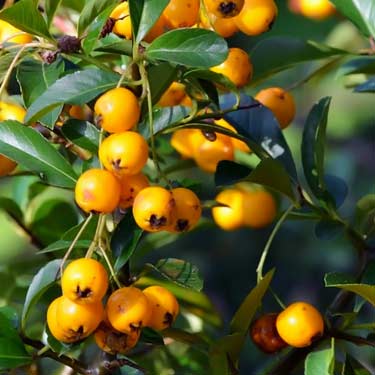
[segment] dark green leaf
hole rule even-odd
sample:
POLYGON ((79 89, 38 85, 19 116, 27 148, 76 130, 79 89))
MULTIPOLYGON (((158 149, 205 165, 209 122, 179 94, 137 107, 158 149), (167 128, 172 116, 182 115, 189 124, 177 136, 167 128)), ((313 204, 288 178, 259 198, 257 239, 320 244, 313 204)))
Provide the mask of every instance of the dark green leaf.
POLYGON ((375 78, 371 78, 364 83, 357 86, 356 87, 354 91, 354 92, 363 93, 375 92, 375 78))
POLYGON ((252 320, 258 308, 261 304, 263 297, 268 289, 274 274, 275 269, 269 271, 257 285, 255 288, 253 288, 243 301, 241 305, 238 309, 234 315, 230 324, 230 329, 231 333, 241 333, 246 334, 248 331, 252 320))
MULTIPOLYGON (((93 216, 80 236, 80 240, 92 240, 94 237, 98 222, 98 215, 93 216)), ((65 241, 73 241, 76 236, 81 229, 81 228, 85 223, 84 221, 79 224, 73 227, 64 234, 61 239, 65 241)))
POLYGON ((251 84, 255 84, 279 72, 292 67, 299 63, 314 60, 323 59, 328 57, 346 54, 347 52, 311 41, 307 41, 292 37, 277 36, 261 40, 250 53, 253 65, 256 67, 251 84))
POLYGON ((168 63, 163 62, 155 65, 151 65, 148 69, 148 73, 150 88, 152 99, 152 103, 154 104, 158 102, 162 95, 171 84, 175 80, 177 76, 177 69, 168 63))
POLYGON ((145 37, 148 32, 158 19, 166 6, 167 6, 170 0, 129 0, 130 13, 132 22, 133 32, 135 36, 135 42, 138 43, 145 37))
POLYGON ((93 153, 97 153, 98 149, 100 134, 99 130, 92 124, 87 121, 72 119, 66 121, 61 129, 62 133, 68 140, 77 145, 93 153))
POLYGON ((373 56, 364 56, 359 58, 353 59, 349 61, 340 67, 338 71, 338 74, 342 75, 357 74, 375 74, 375 57, 373 56))
POLYGON ((23 330, 25 327, 27 316, 29 314, 30 310, 45 292, 56 282, 56 278, 59 272, 60 267, 61 263, 61 259, 57 259, 48 263, 42 268, 38 272, 33 279, 27 292, 23 308, 21 322, 23 330))
POLYGON ((0 314, 7 319, 7 324, 10 324, 10 327, 16 329, 16 331, 19 327, 19 319, 17 311, 12 307, 8 306, 4 306, 0 308, 0 314))
MULTIPOLYGON (((23 99, 27 108, 44 93, 61 75, 64 71, 64 62, 61 58, 50 64, 43 63, 36 60, 26 59, 18 66, 17 75, 17 79, 20 85, 23 99)), ((40 122, 47 126, 48 128, 52 129, 55 124, 62 109, 62 104, 51 112, 41 118, 40 122)))
MULTIPOLYGON (((11 51, 7 53, 6 54, 4 50, 2 51, 0 51, 0 83, 3 82, 4 77, 6 74, 8 70, 10 65, 12 62, 14 58, 17 53, 17 51, 11 51)), ((23 54, 21 54, 20 58, 22 58, 23 54)))
POLYGON ((114 34, 110 34, 105 37, 97 41, 95 47, 95 51, 102 52, 111 53, 130 56, 132 53, 132 41, 120 38, 114 34))
POLYGON ((325 174, 324 179, 325 185, 327 189, 331 196, 334 200, 336 208, 339 208, 344 202, 348 194, 348 187, 344 180, 336 176, 325 174))
POLYGON ((93 68, 80 71, 65 76, 58 80, 43 93, 29 108, 25 120, 26 122, 31 123, 35 121, 56 107, 63 103, 82 105, 92 100, 102 93, 116 86, 119 79, 119 74, 107 72, 93 68))
POLYGON ((330 273, 325 276, 325 287, 335 287, 356 293, 357 294, 369 302, 375 307, 375 285, 371 285, 362 283, 360 284, 355 282, 352 278, 342 274, 336 273, 330 273))
POLYGON ((113 254, 116 259, 114 267, 116 271, 120 270, 126 263, 130 258, 134 252, 142 236, 143 232, 135 222, 131 210, 130 210, 116 227, 111 240, 111 247, 113 254))
MULTIPOLYGON (((291 152, 278 123, 272 112, 266 107, 262 105, 249 96, 241 93, 239 110, 227 113, 224 117, 237 131, 241 135, 246 138, 247 143, 251 149, 259 158, 263 159, 270 156, 280 162, 296 184, 298 180, 296 168, 291 152)), ((237 98, 232 94, 227 94, 220 97, 221 108, 224 110, 231 109, 236 104, 237 98)))
POLYGON ((330 96, 322 99, 316 104, 314 105, 307 118, 304 128, 301 150, 302 156, 302 162, 305 176, 309 186, 316 197, 330 204, 336 204, 327 189, 324 176, 325 137, 328 118, 328 113, 331 100, 330 96))
POLYGON ((374 230, 375 224, 375 194, 370 194, 363 197, 358 201, 356 206, 355 225, 358 229, 360 233, 367 234, 374 230))
POLYGON ((309 353, 305 361, 305 370, 304 375, 333 375, 334 371, 335 356, 334 345, 334 338, 332 341, 331 348, 317 351, 309 353))
POLYGON ((78 36, 82 36, 83 33, 86 29, 94 20, 98 15, 108 7, 114 8, 116 4, 114 4, 113 0, 90 0, 86 2, 86 3, 80 15, 78 23, 78 36))
POLYGON ((33 0, 21 0, 12 6, 8 8, 6 8, 0 12, 0 19, 8 22, 19 29, 33 35, 37 35, 49 39, 51 39, 46 22, 41 14, 38 10, 37 3, 33 0))
POLYGON ((344 233, 345 228, 342 224, 334 221, 326 220, 321 220, 316 224, 315 229, 315 234, 319 239, 326 240, 331 240, 335 238, 344 233))
POLYGON ((68 188, 74 188, 76 181, 76 176, 71 166, 47 140, 32 128, 27 127, 16 121, 5 121, 0 124, 0 152, 16 161, 30 170, 38 174, 41 179, 48 184, 68 188))
POLYGON ((21 209, 15 201, 9 198, 1 197, 0 198, 0 209, 5 211, 6 212, 12 217, 21 222, 23 218, 23 214, 21 209))
POLYGON ((50 26, 51 24, 56 11, 60 5, 62 0, 45 0, 45 11, 47 18, 47 25, 50 26))
POLYGON ((330 0, 336 7, 340 13, 344 15, 355 24, 364 35, 368 37, 370 36, 375 37, 375 4, 373 0, 330 0))
POLYGON ((153 41, 146 51, 146 58, 153 60, 158 60, 167 61, 171 63, 180 64, 187 66, 207 68, 217 65, 224 61, 228 53, 228 49, 226 41, 215 33, 211 31, 202 29, 186 28, 188 29, 179 29, 170 31, 162 35, 153 41))
POLYGON ((345 374, 343 375, 373 375, 370 371, 363 367, 363 365, 353 357, 348 354, 347 353, 346 364, 345 362, 345 367, 347 370, 345 374))
POLYGON ((228 335, 221 338, 214 343, 215 347, 226 353, 227 357, 231 362, 231 367, 235 366, 238 362, 242 348, 243 348, 247 335, 243 333, 233 333, 235 334, 228 335))
POLYGON ((218 186, 227 185, 231 185, 237 182, 250 182, 260 184, 283 194, 294 202, 296 202, 296 198, 294 194, 290 178, 282 165, 277 160, 270 158, 262 160, 253 171, 247 167, 235 163, 230 161, 221 161, 218 165, 215 175, 215 184, 218 186))
MULTIPOLYGON (((45 248, 42 250, 38 252, 38 254, 42 254, 49 253, 57 251, 66 250, 71 246, 72 241, 59 240, 49 245, 45 248)), ((92 241, 90 240, 78 240, 75 244, 74 248, 77 249, 87 249, 90 245, 92 241)))
POLYGON ((186 288, 190 288, 197 291, 201 291, 203 287, 203 280, 201 276, 197 267, 190 263, 183 260, 172 258, 168 258, 159 260, 155 266, 149 265, 159 273, 165 278, 181 286, 186 288))
POLYGON ((27 352, 24 346, 20 340, 16 340, 2 337, 0 331, 0 369, 5 370, 22 366, 32 362, 32 358, 27 352))
POLYGON ((213 346, 209 353, 210 374, 215 375, 230 375, 228 360, 226 352, 222 350, 218 347, 213 346))
POLYGON ((155 345, 164 345, 164 340, 160 333, 150 328, 146 328, 148 327, 142 329, 140 339, 141 342, 147 343, 155 345))
POLYGON ((177 328, 167 328, 162 331, 163 336, 165 337, 172 338, 172 339, 189 345, 193 345, 198 346, 202 348, 207 349, 207 344, 199 334, 187 332, 177 328))

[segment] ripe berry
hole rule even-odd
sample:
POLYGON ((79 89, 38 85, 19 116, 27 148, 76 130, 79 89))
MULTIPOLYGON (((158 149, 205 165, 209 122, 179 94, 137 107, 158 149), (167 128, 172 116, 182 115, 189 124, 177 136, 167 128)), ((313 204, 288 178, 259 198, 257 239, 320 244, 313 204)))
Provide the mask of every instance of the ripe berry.
POLYGON ((166 229, 173 223, 175 212, 175 201, 171 192, 170 191, 159 186, 152 186, 146 188, 139 192, 134 201, 133 208, 133 216, 138 226, 143 229, 150 232, 154 232, 166 229))
POLYGON ((170 142, 173 148, 181 154, 185 158, 194 158, 195 143, 196 133, 200 131, 196 129, 182 129, 174 132, 171 138, 170 142))
POLYGON ((0 154, 0 177, 3 176, 5 176, 12 172, 17 166, 17 163, 8 158, 3 155, 0 154))
POLYGON ((272 111, 277 119, 282 129, 286 128, 294 119, 296 110, 293 96, 288 92, 278 87, 273 87, 261 90, 255 97, 256 101, 257 100, 272 111))
POLYGON ((167 26, 173 29, 185 27, 190 27, 194 25, 197 21, 198 17, 200 4, 200 0, 170 0, 169 3, 162 13, 165 18, 167 26))
POLYGON ((172 325, 176 318, 179 312, 179 305, 177 300, 171 292, 165 288, 160 286, 151 286, 143 290, 143 292, 147 298, 151 307, 151 316, 149 321, 148 326, 156 330, 162 330, 168 328, 172 325))
POLYGON ((248 54, 243 50, 239 48, 229 48, 229 52, 226 60, 219 65, 209 68, 214 72, 222 74, 228 78, 234 84, 239 88, 244 86, 249 83, 252 77, 253 67, 248 54))
POLYGON ((0 101, 0 121, 13 120, 20 121, 18 122, 23 122, 26 114, 26 110, 22 107, 18 105, 10 103, 8 103, 0 101))
POLYGON ((140 174, 128 176, 119 176, 119 180, 121 187, 120 202, 119 204, 120 208, 125 209, 130 207, 133 205, 135 197, 137 196, 139 192, 150 185, 148 178, 144 174, 140 173, 140 174))
POLYGON ((132 39, 132 25, 130 17, 129 9, 129 5, 126 0, 115 7, 110 16, 111 19, 116 20, 112 30, 114 33, 127 39, 132 39))
POLYGON ((32 40, 32 35, 25 33, 8 23, 2 20, 0 20, 0 43, 7 42, 7 43, 26 44, 31 42, 32 40))
POLYGON ((75 199, 78 206, 86 212, 111 213, 117 206, 120 199, 120 185, 115 176, 106 170, 96 169, 90 169, 85 172, 78 178, 75 189, 75 199))
POLYGON ((138 133, 131 131, 127 131, 121 133, 113 134, 106 138, 99 147, 99 158, 106 169, 118 175, 134 175, 140 173, 140 172, 146 163, 148 158, 148 145, 145 139, 138 133))
POLYGON ((222 18, 230 18, 236 16, 240 12, 244 5, 244 0, 204 0, 204 3, 208 12, 213 14, 217 17, 222 18))
POLYGON ((277 331, 276 326, 277 313, 270 313, 262 316, 255 321, 252 325, 250 331, 250 336, 259 349, 266 353, 274 353, 279 351, 288 345, 282 340, 277 331))
POLYGON ((111 133, 117 133, 126 131, 131 129, 138 123, 140 116, 140 108, 137 97, 128 89, 121 87, 115 88, 108 91, 98 98, 95 104, 94 109, 97 119, 97 123, 105 130, 111 133))
POLYGON ((81 258, 73 261, 67 266, 62 275, 61 282, 62 291, 64 296, 77 303, 82 304, 100 302, 107 290, 108 286, 108 275, 106 270, 102 264, 94 259, 86 258, 81 258))
POLYGON ((302 15, 309 18, 316 20, 322 20, 326 19, 332 15, 337 11, 330 1, 326 0, 299 0, 299 9, 302 15))
POLYGON ((185 96, 185 86, 181 83, 177 82, 173 82, 169 87, 164 93, 160 99, 158 103, 158 105, 162 107, 175 106, 181 103, 185 96))
POLYGON ((322 336, 324 329, 324 322, 321 314, 315 307, 310 304, 303 302, 297 302, 290 305, 278 315, 276 322, 276 327, 280 336, 285 342, 291 346, 300 348, 311 345, 314 340, 322 336))
POLYGON ((139 288, 132 287, 123 287, 112 293, 107 302, 106 311, 109 323, 118 331, 129 334, 131 334, 135 331, 139 331, 142 327, 147 326, 151 315, 151 309, 148 300, 139 288))
POLYGON ((204 14, 202 11, 200 14, 200 25, 207 29, 211 29, 224 38, 228 38, 232 36, 239 31, 234 18, 219 18, 212 14, 204 14))
MULTIPOLYGON (((246 143, 236 138, 230 136, 234 149, 239 150, 246 153, 251 152, 250 148, 248 147, 246 143)), ((223 119, 218 119, 220 120, 215 120, 215 124, 223 127, 227 129, 233 131, 231 132, 237 133, 237 130, 225 120, 223 119)))

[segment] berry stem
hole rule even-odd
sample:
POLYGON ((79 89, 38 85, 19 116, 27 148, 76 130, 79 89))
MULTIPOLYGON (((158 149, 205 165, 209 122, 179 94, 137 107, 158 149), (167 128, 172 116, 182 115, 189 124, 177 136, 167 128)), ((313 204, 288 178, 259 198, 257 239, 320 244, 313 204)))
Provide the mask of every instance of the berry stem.
POLYGON ((91 212, 87 218, 86 218, 77 234, 73 240, 70 246, 64 256, 61 263, 60 268, 60 275, 62 275, 63 271, 64 265, 66 261, 69 257, 75 246, 77 242, 86 228, 90 222, 93 216, 93 215, 91 212))
POLYGON ((117 277, 113 267, 109 259, 105 249, 104 249, 100 244, 99 249, 102 255, 106 262, 109 269, 110 273, 118 288, 121 288, 122 286, 120 282, 117 277))
POLYGON ((262 280, 263 276, 263 268, 268 254, 274 238, 283 223, 287 218, 290 213, 294 208, 294 205, 290 205, 288 209, 284 212, 275 226, 270 236, 269 237, 261 256, 261 257, 256 270, 257 274, 257 283, 258 283, 262 280))
POLYGON ((97 225, 96 230, 93 241, 92 241, 88 250, 85 256, 87 258, 91 258, 99 243, 101 237, 104 229, 105 223, 105 215, 100 213, 97 225))

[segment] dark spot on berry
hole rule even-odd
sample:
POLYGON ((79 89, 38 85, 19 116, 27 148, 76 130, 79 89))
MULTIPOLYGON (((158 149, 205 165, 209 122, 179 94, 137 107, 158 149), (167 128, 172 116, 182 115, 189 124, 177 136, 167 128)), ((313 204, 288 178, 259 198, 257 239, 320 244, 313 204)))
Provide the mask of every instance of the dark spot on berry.
POLYGON ((166 218, 162 216, 163 217, 158 217, 157 215, 153 214, 150 217, 149 221, 151 228, 157 229, 162 227, 167 225, 167 220, 166 218))
POLYGON ((211 131, 206 131, 202 130, 202 133, 205 138, 209 141, 212 142, 216 141, 217 137, 216 133, 211 131))
POLYGON ((176 225, 176 230, 180 232, 186 231, 188 229, 189 225, 189 221, 186 219, 178 219, 176 225))
POLYGON ((121 169, 121 159, 117 159, 112 161, 112 165, 115 170, 121 169))
POLYGON ((221 2, 219 6, 219 11, 222 15, 227 16, 232 16, 233 12, 235 12, 237 7, 236 3, 232 1, 228 1, 230 2, 221 2))
POLYGON ((86 288, 82 290, 78 284, 76 291, 77 296, 82 299, 90 297, 93 293, 91 289, 90 288, 86 288))
POLYGON ((173 321, 173 315, 171 313, 167 312, 164 316, 163 324, 167 325, 169 327, 172 325, 173 321))
POLYGON ((134 193, 134 188, 130 188, 130 192, 133 193, 134 193))

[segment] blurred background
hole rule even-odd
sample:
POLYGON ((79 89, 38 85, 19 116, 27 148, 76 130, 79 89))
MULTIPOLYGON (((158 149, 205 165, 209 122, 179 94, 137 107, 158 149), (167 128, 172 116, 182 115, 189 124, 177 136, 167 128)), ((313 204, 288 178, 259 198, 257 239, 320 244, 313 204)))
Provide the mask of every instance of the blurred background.
MULTIPOLYGON (((338 66, 346 60, 342 60, 308 82, 292 90, 297 106, 297 115, 294 123, 283 132, 294 155, 301 177, 300 152, 301 137, 305 119, 313 104, 322 97, 333 96, 329 117, 326 154, 326 170, 344 179, 349 189, 348 197, 340 209, 341 215, 351 221, 354 215, 356 202, 364 195, 375 192, 374 186, 375 124, 374 95, 353 93, 352 86, 365 80, 362 75, 348 77, 338 74, 338 66)), ((196 231, 179 237, 175 242, 163 238, 159 241, 161 246, 147 254, 143 260, 154 262, 161 258, 170 257, 185 259, 198 267, 205 281, 204 290, 211 299, 223 320, 223 328, 216 331, 208 326, 207 331, 221 333, 228 332, 228 323, 243 299, 256 283, 255 269, 272 227, 260 230, 243 229, 232 232, 221 231, 210 221, 196 231)), ((355 272, 357 265, 356 252, 342 235, 329 239, 316 238, 314 222, 287 221, 277 235, 266 263, 266 270, 277 267, 273 283, 274 289, 286 304, 299 300, 310 302, 324 311, 338 290, 324 287, 323 276, 329 272, 355 272)), ((0 198, 8 197, 14 199, 25 213, 26 225, 30 224, 34 244, 41 247, 59 239, 64 232, 79 221, 79 214, 73 203, 73 194, 64 190, 42 186, 34 176, 20 176, 16 178, 1 178, 0 183, 0 198)), ((10 305, 20 310, 30 281, 35 273, 46 260, 46 255, 36 255, 37 248, 13 218, 0 211, 0 286, 0 306, 10 305)), ((293 13, 288 9, 286 0, 278 1, 279 16, 272 30, 259 37, 250 38, 239 35, 229 39, 229 45, 243 48, 251 54, 253 47, 262 39, 280 35, 309 39, 343 49, 357 51, 368 46, 354 26, 337 15, 325 21, 313 21, 293 13)), ((255 86, 250 85, 245 91, 252 96, 261 88, 276 85, 285 88, 293 87, 325 62, 319 61, 299 65, 255 86)), ((248 375, 259 374, 271 357, 261 353, 249 340, 241 358, 241 374, 248 375)), ((217 193, 212 176, 208 176, 195 167, 170 176, 175 179, 188 178, 197 183, 204 199, 213 199, 217 193)), ((375 352, 362 347, 359 352, 353 346, 352 350, 375 374, 375 352)), ((266 312, 279 311, 278 307, 271 296, 267 296, 262 309, 266 312)), ((367 305, 359 318, 366 322, 375 319, 375 312, 367 305)), ((165 363, 159 370, 159 375, 175 374, 165 363)), ((191 369, 183 374, 201 375, 199 368, 195 373, 191 369)), ((208 209, 204 215, 210 220, 210 213, 208 209)), ((279 199, 280 207, 284 207, 285 202, 279 199)))

